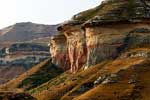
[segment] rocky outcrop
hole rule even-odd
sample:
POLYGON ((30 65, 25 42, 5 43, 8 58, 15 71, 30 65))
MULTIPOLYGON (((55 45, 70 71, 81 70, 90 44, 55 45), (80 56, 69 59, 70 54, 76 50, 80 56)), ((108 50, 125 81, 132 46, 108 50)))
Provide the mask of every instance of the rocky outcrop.
POLYGON ((64 23, 58 27, 58 30, 62 32, 65 35, 67 43, 66 45, 68 56, 69 54, 70 68, 71 72, 76 72, 82 67, 86 69, 101 62, 101 61, 109 59, 113 59, 117 57, 121 54, 120 53, 125 51, 125 50, 134 48, 139 47, 146 47, 146 45, 150 43, 150 29, 149 25, 150 21, 150 17, 149 15, 150 13, 144 5, 140 0, 119 0, 121 1, 115 0, 109 0, 104 2, 99 6, 95 8, 82 12, 74 16, 73 17, 70 21, 64 23))
POLYGON ((67 44, 66 37, 62 34, 58 35, 56 35, 52 37, 51 36, 50 45, 50 52, 52 60, 52 61, 56 66, 60 67, 65 70, 69 69, 70 64, 69 63, 69 59, 67 51, 67 45, 66 47, 67 44))
POLYGON ((88 53, 87 66, 89 66, 97 64, 101 61, 103 60, 117 57, 121 51, 122 51, 125 49, 134 48, 139 46, 143 46, 150 43, 150 41, 149 43, 150 38, 148 38, 150 35, 146 32, 132 32, 133 30, 142 28, 143 27, 149 29, 149 25, 146 23, 142 23, 138 22, 140 23, 127 23, 129 24, 123 23, 118 23, 118 25, 114 25, 117 23, 112 24, 96 26, 87 27, 85 28, 86 32, 86 37, 88 53))
POLYGON ((67 41, 67 49, 69 57, 70 65, 70 71, 73 72, 77 72, 81 67, 85 65, 86 61, 87 51, 86 46, 86 42, 84 30, 82 29, 80 25, 76 24, 72 25, 70 24, 74 22, 69 22, 71 23, 64 24, 60 27, 58 29, 64 33, 66 37, 67 41))
POLYGON ((103 84, 113 83, 117 83, 119 79, 117 74, 109 74, 107 75, 103 75, 99 77, 95 82, 94 80, 94 85, 103 84))
POLYGON ((150 50, 146 48, 141 48, 143 49, 138 48, 140 49, 132 50, 130 51, 125 53, 120 56, 121 59, 128 58, 134 58, 138 57, 145 58, 150 58, 150 50))

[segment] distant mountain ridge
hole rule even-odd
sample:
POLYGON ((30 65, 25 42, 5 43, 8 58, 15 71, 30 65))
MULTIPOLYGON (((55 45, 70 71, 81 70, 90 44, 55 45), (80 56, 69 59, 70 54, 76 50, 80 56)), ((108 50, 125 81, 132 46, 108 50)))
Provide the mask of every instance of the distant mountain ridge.
POLYGON ((49 58, 49 49, 48 45, 50 36, 57 33, 56 27, 58 26, 56 25, 50 25, 38 24, 30 22, 23 22, 21 23, 17 23, 13 25, 7 27, 0 30, 0 75, 2 75, 2 77, 0 79, 0 84, 4 83, 14 78, 23 73, 29 69, 33 66, 46 59, 49 58), (26 65, 27 63, 27 67, 26 65))
POLYGON ((55 34, 56 32, 57 34, 57 29, 56 29, 58 25, 51 25, 37 24, 30 22, 25 22, 21 23, 17 23, 13 25, 0 30, 0 42, 20 42, 29 41, 34 39, 46 37, 50 37, 50 36, 55 34))

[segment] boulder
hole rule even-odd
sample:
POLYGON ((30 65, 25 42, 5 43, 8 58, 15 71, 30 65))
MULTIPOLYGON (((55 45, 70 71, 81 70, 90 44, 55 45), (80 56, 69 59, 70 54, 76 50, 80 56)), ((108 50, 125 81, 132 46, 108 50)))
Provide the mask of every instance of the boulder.
POLYGON ((118 82, 119 79, 117 74, 105 74, 107 75, 103 75, 99 77, 95 82, 94 80, 94 85, 103 84, 107 84, 114 83, 118 82))

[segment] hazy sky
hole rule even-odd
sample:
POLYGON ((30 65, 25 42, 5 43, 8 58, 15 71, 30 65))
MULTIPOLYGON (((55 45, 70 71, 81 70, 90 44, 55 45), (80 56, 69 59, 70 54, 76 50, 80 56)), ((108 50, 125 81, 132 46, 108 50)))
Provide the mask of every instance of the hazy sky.
POLYGON ((101 0, 0 0, 0 28, 2 28, 13 24, 17 22, 28 22, 28 21, 36 23, 51 24, 56 24, 64 21, 69 19, 75 14, 79 12, 96 6, 100 4, 101 0))

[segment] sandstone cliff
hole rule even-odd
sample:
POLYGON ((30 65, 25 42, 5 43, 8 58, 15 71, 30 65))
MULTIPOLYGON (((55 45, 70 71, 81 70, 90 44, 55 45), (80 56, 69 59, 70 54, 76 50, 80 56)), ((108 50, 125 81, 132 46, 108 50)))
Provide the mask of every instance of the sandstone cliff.
MULTIPOLYGON (((67 50, 66 52, 69 57, 70 67, 71 72, 77 72, 81 67, 86 69, 93 65, 95 65, 106 59, 113 59, 117 57, 122 52, 127 49, 131 47, 133 48, 141 46, 145 46, 150 43, 149 32, 150 29, 149 24, 150 12, 144 5, 140 0, 107 0, 109 1, 104 1, 101 5, 89 10, 80 13, 74 16, 71 20, 61 24, 58 28, 58 30, 62 32, 65 35, 66 39, 66 44, 59 44, 62 45, 67 50)), ((59 59, 59 56, 54 58, 59 59)), ((66 62, 65 60, 61 62, 66 62)), ((52 51, 51 54, 53 55, 52 51)), ((62 64, 59 65, 62 66, 62 64)))
POLYGON ((58 28, 58 30, 62 31, 66 37, 67 44, 66 48, 67 46, 67 52, 69 56, 70 66, 70 71, 73 72, 77 72, 78 70, 79 68, 80 70, 81 66, 84 66, 86 62, 87 51, 86 48, 86 41, 84 31, 81 27, 80 25, 76 24, 73 25, 71 24, 76 22, 69 22, 65 24, 64 24, 58 28))
POLYGON ((60 67, 65 70, 69 69, 70 64, 69 63, 69 59, 67 51, 67 47, 65 46, 67 45, 66 38, 63 34, 59 34, 61 35, 56 35, 52 37, 51 36, 50 43, 50 52, 52 60, 52 61, 56 66, 60 67))

